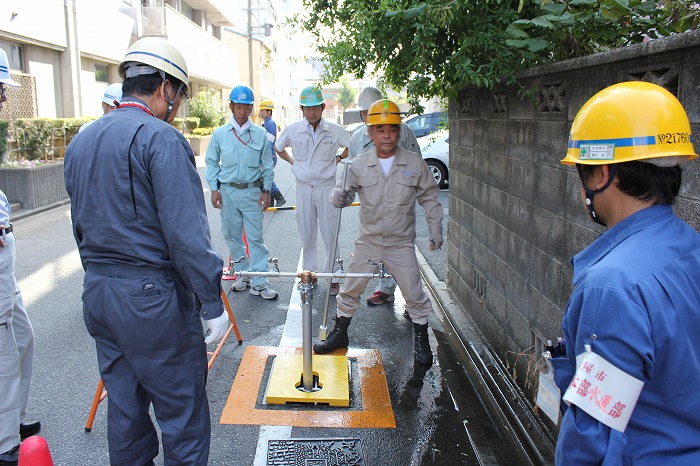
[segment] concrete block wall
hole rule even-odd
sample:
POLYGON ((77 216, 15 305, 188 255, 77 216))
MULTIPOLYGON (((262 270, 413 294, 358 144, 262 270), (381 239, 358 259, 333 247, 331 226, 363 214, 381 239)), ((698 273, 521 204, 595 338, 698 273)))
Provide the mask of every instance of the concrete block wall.
MULTIPOLYGON (((697 152, 700 149, 700 30, 660 40, 528 70, 517 77, 518 84, 485 90, 467 87, 450 104, 450 182, 447 285, 457 300, 502 358, 513 362, 517 353, 542 352, 544 339, 554 339, 561 334, 561 318, 572 288, 571 257, 591 243, 604 230, 591 222, 581 202, 578 177, 574 169, 558 163, 565 155, 571 124, 581 106, 598 91, 614 83, 633 80, 654 82, 674 93, 684 105, 690 118, 697 152)), ((700 231, 700 161, 685 164, 683 186, 675 210, 679 216, 700 231)), ((520 374, 519 380, 525 380, 527 374, 520 374)))

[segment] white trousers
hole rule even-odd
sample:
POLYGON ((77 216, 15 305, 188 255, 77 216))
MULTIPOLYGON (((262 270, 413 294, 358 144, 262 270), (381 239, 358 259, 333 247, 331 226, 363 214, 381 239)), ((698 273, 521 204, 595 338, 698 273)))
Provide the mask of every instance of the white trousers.
MULTIPOLYGON (((333 272, 335 268, 336 258, 340 256, 340 246, 334 256, 335 247, 334 238, 339 210, 330 203, 330 194, 334 187, 334 184, 319 186, 313 186, 297 181, 296 186, 296 217, 298 229, 301 237, 303 251, 302 264, 303 270, 318 272, 318 262, 317 241, 319 228, 326 252, 326 260, 322 272, 333 272)), ((333 282, 338 282, 338 279, 333 279, 333 282)))
POLYGON ((19 425, 25 421, 31 379, 34 348, 34 340, 33 329, 24 305, 20 291, 17 285, 14 272, 15 262, 15 240, 14 233, 4 234, 0 238, 5 244, 0 250, 0 453, 5 452, 20 444, 19 425))

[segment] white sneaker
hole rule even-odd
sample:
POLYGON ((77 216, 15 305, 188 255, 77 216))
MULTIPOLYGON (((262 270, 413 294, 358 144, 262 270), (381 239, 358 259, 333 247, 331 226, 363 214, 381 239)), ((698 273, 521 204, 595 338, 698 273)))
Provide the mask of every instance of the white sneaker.
POLYGON ((263 284, 254 286, 250 288, 250 294, 257 296, 261 296, 262 298, 267 300, 276 299, 278 296, 278 292, 271 288, 268 282, 263 284))
POLYGON ((250 279, 246 277, 246 278, 239 276, 238 276, 232 285, 232 289, 236 291, 244 291, 249 285, 250 287, 250 279))

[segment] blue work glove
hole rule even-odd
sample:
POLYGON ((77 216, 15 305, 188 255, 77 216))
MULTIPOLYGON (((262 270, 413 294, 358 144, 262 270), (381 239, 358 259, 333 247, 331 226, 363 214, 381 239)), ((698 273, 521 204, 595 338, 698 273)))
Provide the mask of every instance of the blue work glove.
POLYGON ((209 335, 205 339, 205 343, 207 344, 220 342, 226 332, 228 328, 230 323, 229 316, 227 312, 223 312, 222 315, 216 318, 206 321, 208 327, 210 331, 209 335))
POLYGON ((348 193, 343 190, 339 188, 335 188, 331 191, 330 200, 331 204, 337 208, 342 208, 347 207, 348 203, 348 193))

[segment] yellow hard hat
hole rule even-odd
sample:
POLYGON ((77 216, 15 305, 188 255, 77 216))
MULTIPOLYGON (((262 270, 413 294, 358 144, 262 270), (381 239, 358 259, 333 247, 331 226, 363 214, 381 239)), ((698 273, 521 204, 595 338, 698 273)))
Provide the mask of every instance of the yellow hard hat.
POLYGON ((566 164, 600 165, 620 163, 638 160, 652 163, 663 166, 672 166, 698 157, 693 147, 689 120, 684 109, 676 97, 662 87, 648 82, 635 81, 619 83, 603 89, 586 102, 575 117, 570 133, 567 154, 561 163, 566 164))
POLYGON ((263 110, 274 110, 274 104, 272 100, 268 99, 263 99, 260 104, 260 109, 263 110))
POLYGON ((374 102, 369 108, 366 124, 367 126, 382 125, 397 125, 401 124, 401 118, 398 106, 393 102, 387 99, 382 99, 374 102))
POLYGON ((142 74, 149 74, 159 71, 166 73, 182 82, 187 90, 189 82, 187 65, 182 55, 173 45, 163 38, 157 37, 145 37, 138 40, 130 46, 118 68, 121 78, 128 78, 142 74))

